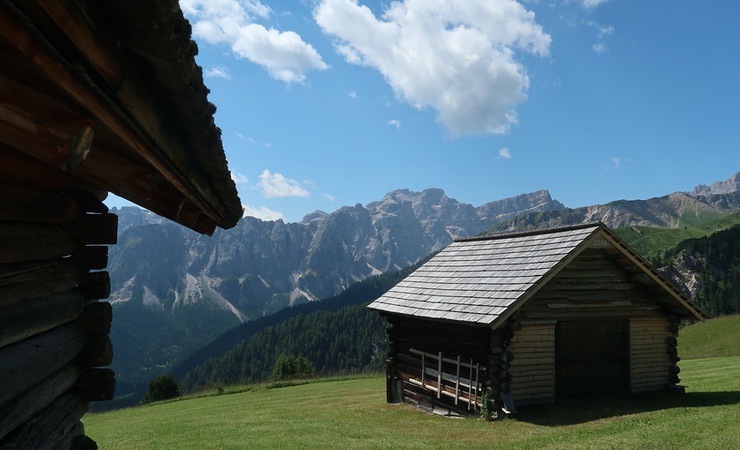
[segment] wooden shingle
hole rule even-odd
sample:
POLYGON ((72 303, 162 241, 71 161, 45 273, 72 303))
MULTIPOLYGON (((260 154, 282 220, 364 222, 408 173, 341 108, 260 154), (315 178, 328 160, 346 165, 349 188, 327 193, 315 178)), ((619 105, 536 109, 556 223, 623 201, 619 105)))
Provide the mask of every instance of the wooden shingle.
POLYGON ((685 296, 673 287, 601 223, 529 233, 456 240, 385 294, 369 305, 369 308, 381 312, 439 320, 445 320, 485 325, 491 325, 529 298, 597 238, 606 239, 658 282, 682 305, 700 320, 705 316, 685 296))

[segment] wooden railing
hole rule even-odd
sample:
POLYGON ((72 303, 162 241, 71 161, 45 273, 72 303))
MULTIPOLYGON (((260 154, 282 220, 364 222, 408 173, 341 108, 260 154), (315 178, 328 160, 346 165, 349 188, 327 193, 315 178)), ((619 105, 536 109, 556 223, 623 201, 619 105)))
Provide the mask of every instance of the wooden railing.
POLYGON ((481 367, 480 363, 476 363, 471 359, 469 363, 461 360, 461 356, 457 355, 455 359, 443 357, 441 350, 436 354, 421 351, 411 348, 408 352, 421 356, 421 379, 410 378, 409 382, 436 393, 438 400, 443 395, 453 398, 456 406, 461 401, 466 402, 468 410, 481 408, 483 395, 482 388, 482 374, 485 370, 485 366, 481 367), (450 368, 454 369, 454 373, 449 372, 450 368))

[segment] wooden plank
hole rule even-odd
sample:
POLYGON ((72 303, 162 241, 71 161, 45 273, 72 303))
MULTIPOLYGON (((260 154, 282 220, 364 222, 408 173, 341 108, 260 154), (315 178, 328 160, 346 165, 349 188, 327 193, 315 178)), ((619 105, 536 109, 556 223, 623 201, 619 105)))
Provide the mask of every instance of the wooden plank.
POLYGON ((90 368, 82 371, 77 382, 74 387, 73 392, 85 401, 104 401, 113 399, 115 391, 115 375, 112 369, 104 368, 90 368))
POLYGON ((39 225, 20 223, 0 223, 0 260, 0 264, 25 261, 35 261, 60 258, 71 255, 77 246, 76 238, 63 228, 53 225, 39 225))
POLYGON ((86 337, 77 326, 68 324, 0 349, 0 406, 39 382, 70 362, 79 355, 85 345, 86 337))
POLYGON ((77 359, 82 368, 108 366, 112 363, 113 355, 113 347, 109 336, 88 336, 86 342, 86 346, 80 354, 77 359))
POLYGON ((79 424, 80 419, 88 409, 89 403, 81 400, 70 392, 62 395, 30 419, 10 433, 3 441, 3 446, 10 449, 23 450, 52 449, 57 448, 64 443, 66 438, 72 439, 80 433, 79 424))
POLYGON ((108 214, 82 214, 70 227, 76 235, 78 243, 83 245, 94 244, 106 244, 113 245, 117 243, 118 217, 114 214, 106 213, 108 214))
MULTIPOLYGON (((72 197, 59 191, 46 190, 6 183, 0 183, 0 196, 3 200, 0 204, 0 221, 58 224, 67 223, 75 219, 80 213, 77 203, 72 197)), ((0 166, 4 166, 4 162, 0 156, 0 166)))
POLYGON ((107 302, 96 302, 86 306, 75 323, 78 326, 87 334, 93 336, 106 336, 110 334, 113 313, 111 303, 107 302))
POLYGON ((85 297, 87 299, 105 299, 109 297, 111 288, 110 283, 110 277, 108 271, 100 271, 96 272, 89 272, 82 275, 78 288, 85 297))
POLYGON ((90 63, 105 80, 110 87, 114 89, 121 84, 126 68, 125 63, 126 59, 117 42, 113 41, 107 30, 97 29, 91 24, 88 16, 96 10, 81 10, 77 3, 61 0, 41 0, 40 5, 57 25, 75 45, 78 50, 85 56, 90 63))
POLYGON ((5 308, 30 299, 43 297, 70 290, 77 286, 82 281, 82 273, 78 266, 71 261, 60 260, 48 262, 28 262, 0 264, 0 308, 5 308))
POLYGON ((0 348, 60 326, 77 318, 83 310, 85 299, 79 291, 72 290, 16 304, 6 309, 0 310, 0 348))
POLYGON ((98 270, 106 269, 108 262, 108 246, 102 245, 89 245, 77 247, 70 257, 83 271, 98 270))
POLYGON ((72 365, 67 365, 17 397, 3 405, 3 411, 0 415, 0 441, 13 430, 26 421, 72 387, 76 383, 80 373, 79 367, 72 365))
POLYGON ((72 108, 67 104, 0 73, 0 141, 12 148, 18 149, 35 158, 53 167, 60 168, 65 165, 70 149, 81 132, 94 124, 94 120, 83 112, 72 108))

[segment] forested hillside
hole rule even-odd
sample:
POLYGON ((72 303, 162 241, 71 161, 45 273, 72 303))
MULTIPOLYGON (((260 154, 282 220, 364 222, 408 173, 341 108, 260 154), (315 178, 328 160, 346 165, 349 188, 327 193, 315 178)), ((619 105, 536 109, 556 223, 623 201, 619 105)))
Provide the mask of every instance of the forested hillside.
POLYGON ((712 316, 735 314, 740 313, 740 224, 726 230, 719 231, 706 237, 685 240, 672 249, 664 253, 659 259, 661 265, 668 266, 674 279, 679 278, 690 282, 688 287, 692 292, 694 302, 712 316))
POLYGON ((318 302, 313 302, 286 308, 274 314, 241 325, 225 333, 174 368, 173 375, 180 380, 183 390, 195 390, 216 385, 252 381, 261 381, 270 377, 275 360, 282 354, 305 355, 321 374, 381 370, 387 348, 384 321, 375 313, 367 310, 366 305, 381 295, 425 262, 426 258, 418 263, 405 269, 371 277, 353 285, 337 296, 318 302))
POLYGON ((386 357, 387 347, 384 320, 376 313, 366 308, 367 302, 359 305, 345 307, 338 311, 319 311, 306 315, 301 314, 275 326, 268 327, 244 341, 222 356, 207 361, 185 376, 181 382, 181 389, 191 391, 220 385, 268 380, 272 373, 275 362, 280 355, 305 355, 320 374, 381 371, 386 357))

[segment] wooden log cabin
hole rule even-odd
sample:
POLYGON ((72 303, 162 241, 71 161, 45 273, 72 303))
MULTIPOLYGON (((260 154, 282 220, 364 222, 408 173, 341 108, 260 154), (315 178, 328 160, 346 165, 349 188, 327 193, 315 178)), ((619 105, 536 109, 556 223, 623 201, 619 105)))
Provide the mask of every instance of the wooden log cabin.
POLYGON ((195 62, 196 46, 190 37, 191 31, 176 0, 11 0, 0 2, 0 448, 97 448, 96 444, 86 436, 80 419, 92 401, 111 399, 116 381, 109 367, 114 353, 108 335, 112 316, 110 304, 103 301, 110 293, 106 247, 117 242, 117 219, 101 201, 111 192, 196 231, 210 235, 217 227, 232 228, 242 216, 242 207, 229 172, 218 129, 212 120, 215 108, 208 100, 201 69, 195 62))
POLYGON ((706 320, 707 316, 602 223, 528 233, 456 240, 368 307, 383 314, 388 322, 387 399, 391 403, 404 401, 437 412, 498 417, 515 411, 518 406, 554 403, 564 399, 626 394, 667 389, 679 389, 677 339, 680 321, 706 320))

